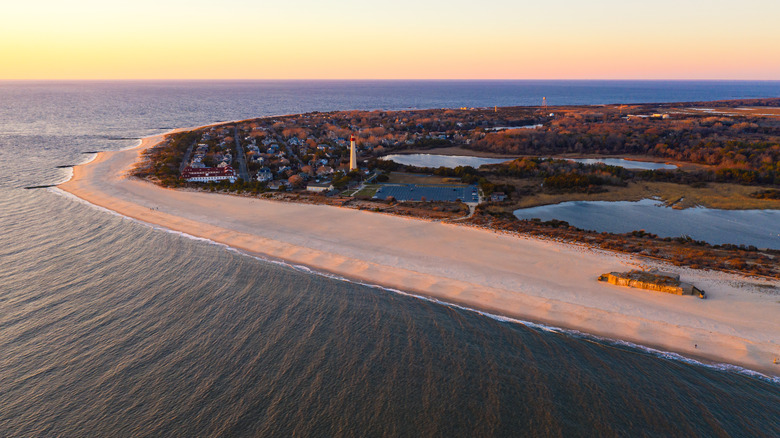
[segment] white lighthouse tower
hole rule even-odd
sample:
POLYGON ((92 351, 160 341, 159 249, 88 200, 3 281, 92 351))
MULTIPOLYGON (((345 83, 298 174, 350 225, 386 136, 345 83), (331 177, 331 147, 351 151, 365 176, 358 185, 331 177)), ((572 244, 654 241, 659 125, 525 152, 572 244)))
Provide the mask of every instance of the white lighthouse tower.
POLYGON ((353 170, 357 169, 357 159, 356 155, 355 136, 351 134, 350 141, 350 171, 353 170))

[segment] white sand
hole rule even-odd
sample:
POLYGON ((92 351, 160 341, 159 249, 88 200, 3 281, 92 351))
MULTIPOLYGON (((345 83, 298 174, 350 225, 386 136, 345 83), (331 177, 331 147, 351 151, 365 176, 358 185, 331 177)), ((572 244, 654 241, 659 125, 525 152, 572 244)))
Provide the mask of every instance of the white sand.
POLYGON ((166 189, 125 175, 142 150, 161 140, 161 135, 144 139, 138 148, 116 152, 101 153, 93 162, 74 168, 74 178, 58 187, 91 203, 133 218, 218 242, 237 248, 371 283, 399 289, 506 316, 563 327, 715 361, 736 364, 771 375, 780 375, 780 366, 772 363, 780 354, 780 282, 751 279, 722 273, 678 268, 657 263, 651 265, 682 274, 683 279, 707 291, 708 300, 614 286, 595 281, 600 273, 650 266, 650 262, 623 255, 534 238, 523 238, 472 228, 328 206, 286 203, 218 194, 166 189), (756 283, 764 283, 771 288, 758 288, 756 283))

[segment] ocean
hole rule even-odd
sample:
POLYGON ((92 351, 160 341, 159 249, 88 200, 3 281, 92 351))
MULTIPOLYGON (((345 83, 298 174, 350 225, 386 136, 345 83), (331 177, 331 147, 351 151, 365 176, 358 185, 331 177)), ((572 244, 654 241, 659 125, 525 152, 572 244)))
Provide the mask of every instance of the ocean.
POLYGON ((55 189, 24 190, 26 186, 55 184, 69 179, 71 169, 57 167, 89 161, 96 151, 130 148, 143 136, 220 121, 309 111, 538 105, 544 95, 551 105, 705 100, 780 96, 780 82, 494 81, 193 81, 181 82, 0 82, 0 356, 0 436, 545 436, 780 436, 780 382, 734 366, 708 365, 670 353, 492 315, 314 273, 303 268, 247 256, 224 246, 157 228, 93 207, 55 189))

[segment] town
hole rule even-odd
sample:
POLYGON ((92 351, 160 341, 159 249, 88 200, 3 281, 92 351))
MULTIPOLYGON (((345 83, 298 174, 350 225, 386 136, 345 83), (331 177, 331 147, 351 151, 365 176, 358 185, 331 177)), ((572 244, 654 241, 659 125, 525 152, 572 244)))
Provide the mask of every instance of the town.
MULTIPOLYGON (((318 113, 262 119, 203 129, 194 143, 188 145, 179 169, 181 178, 188 182, 216 183, 223 181, 233 184, 240 180, 251 189, 282 191, 306 191, 328 195, 345 194, 385 199, 389 197, 401 201, 421 201, 464 202, 474 206, 481 202, 480 191, 475 184, 463 184, 460 180, 431 178, 428 185, 392 173, 393 164, 379 160, 385 152, 406 148, 429 148, 457 142, 468 144, 491 132, 537 122, 537 116, 522 109, 506 116, 510 119, 491 117, 488 110, 431 111, 430 117, 420 117, 426 112, 391 113, 377 112, 318 113), (504 123, 506 127, 494 127, 494 123, 504 123), (478 127, 486 128, 478 133, 473 130, 478 127)), ((494 115, 500 111, 493 109, 494 115)))

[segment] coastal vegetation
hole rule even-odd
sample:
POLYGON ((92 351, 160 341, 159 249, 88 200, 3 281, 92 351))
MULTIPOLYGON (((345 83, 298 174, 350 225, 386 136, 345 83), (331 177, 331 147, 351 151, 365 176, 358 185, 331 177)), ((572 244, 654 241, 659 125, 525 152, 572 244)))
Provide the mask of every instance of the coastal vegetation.
POLYGON ((156 147, 150 148, 143 152, 145 159, 137 164, 133 172, 135 176, 151 180, 166 187, 181 187, 180 168, 186 152, 188 148, 198 140, 201 136, 200 131, 189 131, 169 135, 166 140, 156 147))

